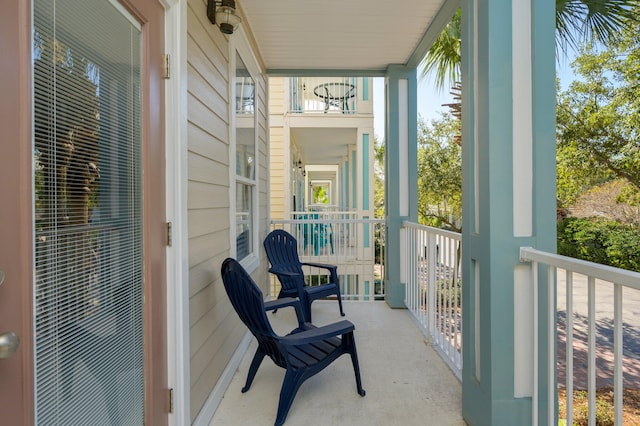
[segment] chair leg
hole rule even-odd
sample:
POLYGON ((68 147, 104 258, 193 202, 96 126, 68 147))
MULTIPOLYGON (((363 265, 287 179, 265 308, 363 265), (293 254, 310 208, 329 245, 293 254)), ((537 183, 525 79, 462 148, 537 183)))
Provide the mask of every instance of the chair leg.
POLYGON ((342 303, 340 291, 339 284, 336 284, 337 288, 337 298, 339 306, 339 308, 341 316, 345 316, 345 312, 344 314, 342 303))
POLYGON ((248 391, 253 381, 259 367, 261 363, 265 356, 265 353, 258 347, 252 361, 249 369, 245 386, 242 388, 241 392, 244 393, 248 391))
POLYGON ((302 294, 301 293, 299 297, 301 304, 301 305, 303 312, 304 321, 308 323, 312 323, 311 314, 311 305, 312 301, 309 297, 307 293, 303 291, 302 294))
POLYGON ((340 284, 338 276, 335 270, 336 269, 332 269, 330 274, 332 283, 335 283, 336 287, 336 294, 339 306, 339 308, 341 316, 345 316, 345 314, 343 310, 341 294, 340 289, 340 284))
POLYGON ((294 399, 299 388, 303 381, 302 374, 291 370, 287 370, 285 376, 281 390, 275 426, 281 426, 284 422, 292 405, 294 399))
POLYGON ((349 347, 349 351, 353 365, 356 382, 357 387, 357 391, 360 396, 364 397, 366 393, 362 386, 361 378, 358 359, 357 354, 355 343, 355 339, 352 332, 347 334, 343 335, 343 344, 345 344, 349 347))
POLYGON ((334 244, 333 237, 333 233, 332 230, 329 236, 330 248, 332 256, 334 253, 334 244))

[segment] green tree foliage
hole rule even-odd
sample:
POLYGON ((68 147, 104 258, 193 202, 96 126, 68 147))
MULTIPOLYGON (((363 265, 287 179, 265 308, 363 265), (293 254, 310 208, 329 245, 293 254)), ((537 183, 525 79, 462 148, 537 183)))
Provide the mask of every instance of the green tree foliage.
POLYGON ((313 186, 313 204, 328 204, 329 200, 325 187, 317 185, 319 186, 313 186))
MULTIPOLYGON (((627 28, 628 23, 637 22, 637 15, 632 11, 640 5, 640 0, 556 0, 556 45, 558 49, 566 54, 569 48, 577 49, 579 45, 589 42, 608 43, 618 39, 622 29, 627 28)), ((461 18, 459 8, 452 18, 432 45, 424 59, 422 65, 423 75, 433 75, 437 87, 441 89, 446 85, 451 86, 461 78, 461 18)))
POLYGON ((559 94, 557 109, 557 134, 559 159, 558 178, 558 187, 567 194, 564 202, 570 202, 574 193, 601 181, 616 178, 625 179, 633 188, 626 198, 632 200, 640 189, 640 80, 640 25, 636 22, 632 27, 623 30, 620 37, 611 43, 606 50, 598 51, 590 45, 574 60, 573 69, 580 79, 572 83, 566 91, 559 94), (575 181, 583 183, 571 187, 572 183, 564 176, 572 173, 575 181))
POLYGON ((462 184, 461 147, 455 143, 455 138, 459 131, 460 121, 447 114, 442 114, 440 118, 426 123, 421 117, 418 122, 418 214, 420 223, 436 227, 441 227, 460 232, 462 205, 461 188, 462 184))
MULTIPOLYGON (((374 216, 377 220, 385 218, 385 177, 384 173, 385 167, 384 163, 385 151, 385 145, 374 136, 374 216)), ((375 263, 380 265, 383 261, 384 250, 385 244, 385 235, 384 228, 375 226, 375 263)), ((376 277, 375 293, 380 295, 379 287, 382 285, 380 279, 383 277, 376 277)))
POLYGON ((593 157, 580 148, 578 144, 571 142, 563 142, 558 144, 556 152, 556 169, 557 195, 558 207, 567 208, 574 206, 579 197, 592 188, 612 179, 613 176, 606 168, 594 161, 593 157))
POLYGON ((385 218, 385 196, 384 173, 384 143, 381 142, 374 138, 374 218, 385 218))

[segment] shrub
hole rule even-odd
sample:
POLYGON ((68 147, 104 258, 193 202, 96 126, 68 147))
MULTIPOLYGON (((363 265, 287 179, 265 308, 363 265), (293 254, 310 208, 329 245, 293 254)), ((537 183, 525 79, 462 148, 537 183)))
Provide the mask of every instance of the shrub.
POLYGON ((558 223, 558 253, 567 256, 616 267, 640 272, 640 233, 636 226, 625 225, 618 222, 596 219, 568 218, 558 223))
MULTIPOLYGON (((601 397, 596 399, 596 417, 595 422, 596 426, 614 426, 613 405, 601 397)), ((586 393, 585 391, 583 396, 576 398, 574 412, 574 425, 579 426, 588 426, 588 406, 586 393)))

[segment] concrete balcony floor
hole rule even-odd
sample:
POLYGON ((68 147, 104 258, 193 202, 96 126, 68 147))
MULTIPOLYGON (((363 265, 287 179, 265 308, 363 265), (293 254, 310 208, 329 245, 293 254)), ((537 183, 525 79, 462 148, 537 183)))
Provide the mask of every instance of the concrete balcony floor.
MULTIPOLYGON (((356 325, 355 335, 365 396, 361 398, 357 393, 350 357, 344 354, 323 371, 306 381, 299 390, 288 415, 285 426, 342 425, 356 426, 393 425, 465 425, 461 412, 461 384, 426 341, 407 310, 392 309, 384 302, 344 302, 345 317, 356 325)), ((269 359, 265 358, 249 391, 243 395, 240 390, 245 383, 248 368, 256 347, 254 339, 215 414, 211 425, 274 425, 280 389, 285 372, 269 359)), ((313 321, 317 326, 341 320, 336 301, 318 301, 313 303, 313 321)), ((293 309, 288 308, 268 315, 274 329, 279 334, 285 334, 297 326, 293 309)))

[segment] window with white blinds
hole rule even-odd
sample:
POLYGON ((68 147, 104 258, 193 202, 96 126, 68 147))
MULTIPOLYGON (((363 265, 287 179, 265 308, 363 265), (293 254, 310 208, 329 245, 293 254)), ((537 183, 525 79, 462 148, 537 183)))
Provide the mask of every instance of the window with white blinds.
POLYGON ((236 256, 238 260, 244 259, 255 253, 254 243, 255 221, 257 215, 255 198, 257 194, 256 166, 255 97, 255 83, 250 73, 238 52, 236 52, 235 95, 236 100, 235 107, 235 121, 236 133, 235 137, 236 199, 236 256))
POLYGON ((34 0, 33 61, 34 100, 35 314, 36 422, 40 425, 140 425, 144 423, 142 185, 141 28, 120 5, 108 0, 34 0))

